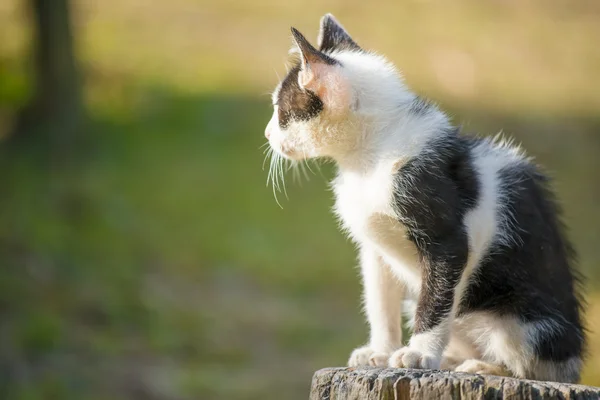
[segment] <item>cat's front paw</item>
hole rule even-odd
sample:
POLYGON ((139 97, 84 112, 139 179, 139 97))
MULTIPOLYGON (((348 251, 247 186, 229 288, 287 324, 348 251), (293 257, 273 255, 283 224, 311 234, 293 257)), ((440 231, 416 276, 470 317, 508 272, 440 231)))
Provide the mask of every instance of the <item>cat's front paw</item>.
POLYGON ((348 362, 348 367, 371 366, 385 367, 388 365, 389 353, 378 352, 374 351, 370 346, 365 346, 356 349, 352 352, 348 362))
POLYGON ((405 368, 428 369, 439 369, 441 360, 435 355, 429 354, 425 354, 420 351, 407 346, 394 352, 389 359, 389 366, 393 368, 405 368))

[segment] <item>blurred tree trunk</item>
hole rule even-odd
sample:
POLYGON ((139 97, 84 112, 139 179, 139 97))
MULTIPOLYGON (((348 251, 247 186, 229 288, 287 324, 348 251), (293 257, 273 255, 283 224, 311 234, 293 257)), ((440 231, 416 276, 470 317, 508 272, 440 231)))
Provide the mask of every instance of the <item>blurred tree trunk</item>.
POLYGON ((20 147, 24 145, 39 148, 49 156, 50 160, 58 162, 71 157, 83 133, 84 109, 82 102, 81 84, 73 49, 73 40, 71 28, 69 0, 29 0, 34 28, 34 68, 33 91, 30 103, 20 112, 8 144, 20 147))

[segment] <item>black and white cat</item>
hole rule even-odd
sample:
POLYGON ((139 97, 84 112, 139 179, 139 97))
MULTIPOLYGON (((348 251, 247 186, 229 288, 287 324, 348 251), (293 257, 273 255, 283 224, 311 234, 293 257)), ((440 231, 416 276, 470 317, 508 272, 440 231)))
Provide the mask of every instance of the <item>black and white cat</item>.
POLYGON ((264 133, 277 156, 295 160, 318 157, 333 158, 340 170, 333 184, 336 200, 335 211, 351 238, 358 244, 364 288, 364 301, 371 332, 368 344, 351 352, 349 366, 365 365, 454 370, 468 372, 498 374, 535 379, 574 382, 580 378, 584 343, 577 275, 573 268, 573 249, 561 231, 560 214, 547 180, 521 150, 502 140, 462 136, 440 109, 409 91, 395 67, 382 57, 361 48, 329 13, 322 18, 317 48, 313 47, 298 30, 292 28, 298 60, 273 92, 274 114, 264 133), (408 314, 414 330, 408 345, 402 346, 401 313, 408 314), (412 298, 413 307, 406 307, 412 298))

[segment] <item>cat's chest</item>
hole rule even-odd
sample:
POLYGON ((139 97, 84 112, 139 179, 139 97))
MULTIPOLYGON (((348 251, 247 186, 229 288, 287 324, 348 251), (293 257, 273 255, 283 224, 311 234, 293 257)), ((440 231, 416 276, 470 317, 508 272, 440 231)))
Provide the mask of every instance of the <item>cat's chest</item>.
POLYGON ((394 174, 388 169, 374 171, 368 174, 346 173, 340 173, 333 184, 336 200, 335 211, 341 220, 344 226, 354 238, 360 241, 366 238, 369 228, 373 226, 373 221, 384 215, 394 219, 393 200, 394 174))

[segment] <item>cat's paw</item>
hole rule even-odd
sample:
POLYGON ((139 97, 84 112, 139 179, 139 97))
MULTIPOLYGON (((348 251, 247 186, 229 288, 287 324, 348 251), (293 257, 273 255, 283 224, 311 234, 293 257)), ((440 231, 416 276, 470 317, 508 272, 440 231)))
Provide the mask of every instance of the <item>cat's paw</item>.
POLYGON ((479 360, 475 359, 467 359, 461 364, 455 368, 455 371, 460 372, 472 373, 477 374, 484 374, 502 376, 511 376, 510 372, 503 366, 489 363, 479 360))
POLYGON ((352 352, 348 361, 348 366, 351 367, 365 366, 369 365, 369 360, 371 356, 375 353, 372 348, 368 346, 363 346, 365 347, 360 347, 356 349, 352 352))
POLYGON ((386 367, 388 366, 388 362, 390 355, 389 353, 381 352, 375 352, 370 356, 369 360, 369 364, 370 366, 381 367, 386 367))
POLYGON ((356 349, 352 352, 348 362, 348 367, 368 366, 372 366, 385 367, 388 365, 389 353, 378 352, 374 351, 371 347, 365 346, 356 349))
POLYGON ((406 346, 394 352, 389 359, 389 366, 393 368, 404 368, 427 369, 439 369, 440 365, 440 358, 434 355, 429 354, 425 354, 416 349, 406 346))
POLYGON ((440 366, 440 370, 444 370, 453 371, 466 360, 463 358, 451 356, 443 356, 441 362, 440 366))

